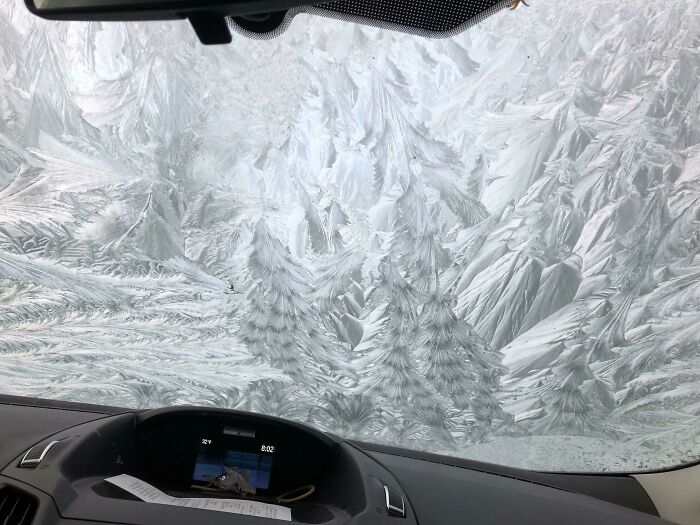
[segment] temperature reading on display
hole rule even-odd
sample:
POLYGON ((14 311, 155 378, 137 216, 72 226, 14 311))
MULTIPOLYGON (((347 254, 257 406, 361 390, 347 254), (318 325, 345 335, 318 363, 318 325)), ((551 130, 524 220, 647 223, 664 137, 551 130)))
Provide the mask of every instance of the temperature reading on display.
POLYGON ((204 438, 201 440, 201 444, 204 445, 209 445, 213 442, 212 441, 211 439, 204 438))
POLYGON ((276 448, 272 445, 266 445, 262 444, 260 450, 262 451, 260 452, 270 453, 270 454, 274 453, 275 449, 276 448))

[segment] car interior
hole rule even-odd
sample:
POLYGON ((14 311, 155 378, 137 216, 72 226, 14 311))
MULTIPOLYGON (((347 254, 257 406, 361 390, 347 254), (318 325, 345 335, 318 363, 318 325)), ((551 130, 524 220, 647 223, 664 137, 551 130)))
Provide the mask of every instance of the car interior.
POLYGON ((696 524, 698 516, 698 466, 642 475, 562 474, 527 471, 391 447, 344 440, 297 423, 251 413, 184 406, 140 411, 75 403, 2 396, 0 410, 2 426, 0 515, 6 524, 101 523, 149 524, 156 522, 181 523, 274 523, 281 519, 301 523, 417 523, 430 524, 461 523, 496 524, 515 523, 560 524, 566 523, 635 524, 671 523, 696 524), (210 509, 144 502, 139 496, 104 480, 125 474, 141 480, 174 498, 201 498, 203 494, 194 476, 203 440, 216 443, 228 450, 274 450, 270 486, 251 497, 251 501, 272 502, 290 509, 290 517, 232 514, 210 509), (304 498, 283 504, 284 495, 304 498), (314 489, 307 497, 303 497, 310 486, 314 489))
MULTIPOLYGON (((305 524, 537 525, 560 524, 632 525, 657 524, 700 525, 700 464, 693 463, 663 470, 635 472, 565 472, 530 470, 352 439, 288 419, 234 409, 180 404, 155 408, 133 408, 4 394, 0 396, 0 525, 167 524, 253 525, 286 521, 305 524)), ((65 21, 146 21, 155 27, 164 19, 190 25, 202 45, 230 44, 235 33, 257 39, 270 39, 283 33, 301 12, 391 31, 407 32, 427 38, 441 38, 460 33, 502 10, 528 7, 520 0, 343 0, 323 3, 295 0, 25 0, 28 11, 55 24, 65 21)))

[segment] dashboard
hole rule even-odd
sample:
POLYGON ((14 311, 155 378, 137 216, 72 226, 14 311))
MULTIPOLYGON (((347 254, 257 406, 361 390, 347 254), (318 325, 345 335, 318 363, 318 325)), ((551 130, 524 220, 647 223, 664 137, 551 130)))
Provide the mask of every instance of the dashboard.
POLYGON ((392 524, 396 525, 457 523, 484 524, 529 523, 650 524, 663 523, 642 487, 630 476, 583 476, 536 473, 398 449, 348 441, 294 422, 256 414, 211 408, 179 407, 142 411, 16 398, 0 397, 0 522, 15 525, 110 523, 133 524, 278 524, 282 521, 315 524, 392 524))
POLYGON ((251 414, 239 414, 223 411, 179 410, 145 414, 137 418, 135 451, 137 455, 134 470, 156 486, 173 491, 230 497, 247 497, 259 500, 275 500, 305 487, 315 487, 337 453, 338 444, 321 433, 251 414))

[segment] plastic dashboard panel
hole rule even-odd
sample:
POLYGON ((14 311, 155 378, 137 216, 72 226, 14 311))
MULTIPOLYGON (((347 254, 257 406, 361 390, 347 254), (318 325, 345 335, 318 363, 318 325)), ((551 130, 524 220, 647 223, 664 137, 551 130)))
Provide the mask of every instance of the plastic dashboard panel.
MULTIPOLYGON (((71 404, 52 408, 4 404, 0 396, 0 470, 0 485, 12 485, 34 495, 39 502, 39 510, 32 525, 63 523, 179 524, 190 523, 258 525, 280 521, 194 509, 144 503, 103 481, 105 477, 122 473, 130 473, 162 487, 174 495, 181 495, 183 475, 172 471, 172 478, 158 466, 158 457, 168 457, 168 447, 158 447, 168 435, 173 448, 187 448, 173 434, 196 436, 204 421, 214 424, 248 425, 271 428, 294 447, 306 447, 289 467, 300 470, 298 478, 291 478, 290 483, 313 480, 318 490, 310 499, 292 506, 292 518, 295 523, 424 525, 463 523, 474 524, 630 524, 649 525, 667 523, 655 516, 570 491, 511 477, 506 473, 492 473, 441 463, 430 457, 418 458, 413 452, 399 449, 363 450, 363 444, 353 444, 304 426, 274 418, 224 410, 183 408, 138 412, 108 409, 106 414, 81 406, 82 411, 70 410, 71 404), (20 458, 34 443, 49 439, 60 439, 36 470, 16 468, 20 458), (392 517, 386 513, 384 485, 388 485, 405 499, 407 518, 392 517), (14 430, 10 435, 4 429, 23 422, 28 425, 25 431, 14 430)), ((635 488, 621 477, 600 476, 611 487, 635 488)))
POLYGON ((656 506, 635 477, 623 473, 595 474, 542 472, 526 470, 456 457, 450 457, 414 450, 408 450, 384 445, 356 442, 357 446, 378 460, 387 455, 420 460, 496 475, 589 496, 655 516, 659 516, 656 506))
POLYGON ((134 447, 143 454, 138 460, 141 468, 136 467, 137 475, 160 487, 175 491, 189 491, 194 463, 203 438, 257 444, 256 450, 260 445, 275 447, 275 452, 267 455, 272 459, 271 485, 264 493, 279 495, 303 486, 317 483, 332 464, 334 457, 338 454, 339 442, 322 433, 298 424, 261 416, 224 410, 194 409, 165 409, 150 411, 137 416, 136 420, 138 444, 134 447), (232 433, 245 433, 245 437, 226 436, 225 431, 232 433))
POLYGON ((192 467, 187 451, 193 452, 191 438, 221 426, 254 428, 267 435, 278 435, 284 443, 278 452, 287 456, 276 467, 288 471, 277 490, 285 490, 298 483, 313 483, 317 489, 309 499, 290 504, 293 523, 338 524, 392 523, 396 518, 389 516, 385 507, 385 485, 397 491, 406 501, 407 516, 400 522, 410 525, 416 523, 410 504, 392 474, 366 454, 349 444, 304 426, 270 417, 224 410, 177 408, 140 413, 126 413, 86 422, 51 436, 50 440, 58 440, 37 469, 19 468, 20 454, 3 470, 0 484, 14 480, 50 496, 59 515, 66 520, 147 525, 158 522, 172 523, 242 524, 280 523, 276 520, 190 508, 148 504, 105 482, 105 478, 120 474, 131 474, 174 496, 187 497, 204 497, 189 490, 186 482, 192 467), (185 452, 178 455, 177 448, 185 452))
POLYGON ((520 525, 572 525, 585 524, 648 525, 669 523, 651 515, 599 500, 594 498, 533 483, 427 461, 374 452, 373 456, 395 475, 402 485, 413 505, 422 525, 465 523, 483 525, 515 524, 520 525))

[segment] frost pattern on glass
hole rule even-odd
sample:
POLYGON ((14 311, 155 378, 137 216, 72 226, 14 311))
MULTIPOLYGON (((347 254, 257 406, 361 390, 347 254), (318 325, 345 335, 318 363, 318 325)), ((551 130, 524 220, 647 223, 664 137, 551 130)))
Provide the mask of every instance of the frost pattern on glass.
POLYGON ((453 40, 434 41, 316 18, 298 17, 284 37, 264 42, 235 37, 231 47, 200 47, 187 23, 140 25, 46 22, 28 16, 19 0, 2 0, 0 24, 0 389, 6 393, 139 407, 192 403, 252 410, 299 420, 347 436, 523 467, 550 470, 632 470, 665 467, 700 457, 700 4, 696 0, 544 2, 495 16, 453 40))

